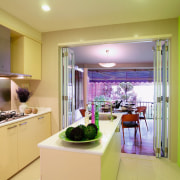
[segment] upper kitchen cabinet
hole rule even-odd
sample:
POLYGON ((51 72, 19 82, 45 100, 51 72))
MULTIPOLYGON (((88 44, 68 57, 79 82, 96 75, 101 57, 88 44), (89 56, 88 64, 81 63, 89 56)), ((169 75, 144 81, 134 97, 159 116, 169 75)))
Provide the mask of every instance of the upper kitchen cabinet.
POLYGON ((11 72, 17 73, 26 74, 32 75, 32 79, 39 80, 41 80, 41 45, 40 43, 29 38, 24 36, 20 36, 22 37, 15 37, 11 38, 11 72))

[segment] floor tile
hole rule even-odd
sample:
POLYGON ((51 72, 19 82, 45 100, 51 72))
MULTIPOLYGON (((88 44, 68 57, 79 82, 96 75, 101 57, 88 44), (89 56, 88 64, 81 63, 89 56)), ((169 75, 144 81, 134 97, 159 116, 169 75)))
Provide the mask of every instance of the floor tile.
MULTIPOLYGON (((179 180, 180 178, 180 168, 177 164, 170 161, 164 158, 158 159, 153 156, 137 155, 131 154, 121 153, 121 160, 117 178, 117 180, 179 180)), ((25 168, 15 176, 10 179, 12 180, 40 180, 40 160, 38 159, 25 168)))
POLYGON ((40 160, 39 158, 33 162, 28 166, 21 171, 16 175, 11 178, 10 180, 40 180, 40 160))

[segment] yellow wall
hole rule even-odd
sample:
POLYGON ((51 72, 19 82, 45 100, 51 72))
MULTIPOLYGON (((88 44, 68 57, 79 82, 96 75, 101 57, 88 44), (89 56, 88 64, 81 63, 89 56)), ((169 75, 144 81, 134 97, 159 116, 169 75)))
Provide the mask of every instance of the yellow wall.
MULTIPOLYGON (((17 98, 16 92, 16 88, 17 90, 18 86, 28 88, 32 93, 32 95, 28 102, 28 105, 31 106, 37 106, 50 107, 50 104, 45 102, 49 102, 48 101, 48 97, 47 96, 43 96, 43 93, 36 93, 37 87, 38 89, 39 83, 41 81, 33 80, 15 80, 11 81, 11 109, 18 110, 19 104, 20 104, 17 98), (39 101, 41 102, 43 103, 39 103, 39 101), (37 97, 38 95, 38 99, 37 97)), ((41 43, 41 32, 38 31, 32 27, 13 16, 4 11, 0 9, 0 25, 4 26, 17 33, 27 37, 41 43)), ((46 90, 48 86, 44 89, 46 90)), ((42 84, 41 87, 42 89, 42 84)))
MULTIPOLYGON (((178 112, 179 113, 178 116, 178 164, 180 167, 180 106, 179 105, 178 112)), ((178 22, 178 61, 179 59, 178 63, 179 63, 178 65, 180 69, 180 17, 179 15, 178 22)), ((179 92, 178 95, 179 95, 178 98, 178 105, 179 103, 180 104, 180 95, 180 91, 177 92, 179 92)), ((180 82, 180 73, 180 72, 179 70, 178 79, 179 77, 178 82, 180 82)), ((178 89, 180 89, 180 83, 178 85, 178 89)))
POLYGON ((178 19, 171 19, 169 20, 153 21, 149 22, 133 23, 116 25, 97 27, 86 28, 60 31, 45 33, 42 34, 42 80, 39 84, 36 92, 39 96, 36 97, 39 98, 38 102, 43 105, 44 103, 49 106, 53 108, 53 113, 52 121, 53 133, 58 132, 59 122, 59 115, 58 100, 59 96, 58 89, 59 78, 58 57, 58 44, 64 45, 93 43, 109 41, 117 41, 141 39, 148 39, 151 37, 158 38, 167 37, 167 35, 171 36, 171 51, 170 74, 170 89, 171 87, 170 96, 170 112, 171 110, 170 119, 170 131, 171 135, 169 139, 171 143, 170 146, 171 150, 170 157, 172 160, 177 162, 177 154, 178 130, 177 126, 178 120, 178 110, 177 106, 178 104, 177 99, 178 95, 177 84, 178 76, 177 78, 178 68, 177 64, 178 62, 178 51, 177 47, 178 43, 177 39, 178 33, 178 19))
POLYGON ((0 9, 0 24, 14 31, 30 38, 39 42, 41 42, 41 32, 40 32, 28 25, 16 18, 4 11, 0 9))

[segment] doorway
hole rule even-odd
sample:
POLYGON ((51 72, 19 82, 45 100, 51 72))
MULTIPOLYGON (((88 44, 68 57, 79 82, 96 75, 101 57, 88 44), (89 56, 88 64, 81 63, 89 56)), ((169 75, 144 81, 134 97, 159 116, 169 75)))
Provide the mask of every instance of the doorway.
MULTIPOLYGON (((76 48, 78 47, 73 48, 75 47, 69 47, 74 50, 76 48)), ((86 68, 88 67, 86 66, 85 66, 86 68)), ((75 56, 76 56, 76 55, 75 54, 75 56)))

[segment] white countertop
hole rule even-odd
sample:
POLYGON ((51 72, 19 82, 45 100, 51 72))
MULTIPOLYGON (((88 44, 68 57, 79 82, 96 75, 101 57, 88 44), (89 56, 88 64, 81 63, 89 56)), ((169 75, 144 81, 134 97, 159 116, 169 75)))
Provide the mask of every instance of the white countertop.
POLYGON ((37 114, 33 114, 33 113, 27 115, 29 116, 25 116, 17 119, 2 123, 1 125, 0 123, 0 127, 11 124, 22 121, 26 119, 38 116, 46 113, 51 112, 51 108, 36 107, 38 110, 37 114))
MULTIPOLYGON (((65 130, 65 129, 57 133, 45 140, 38 144, 38 147, 41 148, 54 149, 59 150, 76 152, 94 154, 103 155, 116 129, 121 119, 121 113, 114 113, 112 114, 117 116, 117 119, 113 120, 114 121, 108 120, 100 120, 99 123, 100 133, 101 131, 103 135, 102 137, 99 141, 87 143, 81 143, 77 144, 73 143, 65 142, 60 139, 59 136, 60 133, 65 130)), ((82 119, 70 125, 74 127, 80 124, 84 124, 84 118, 82 118, 82 119)), ((107 113, 102 113, 105 114, 107 113)))

